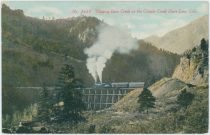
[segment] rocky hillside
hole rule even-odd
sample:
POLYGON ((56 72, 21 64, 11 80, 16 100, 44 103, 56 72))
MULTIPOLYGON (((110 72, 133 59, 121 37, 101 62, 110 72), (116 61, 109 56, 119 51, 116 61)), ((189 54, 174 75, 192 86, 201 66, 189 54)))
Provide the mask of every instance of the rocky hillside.
POLYGON ((51 124, 46 127, 51 130, 55 132, 64 133, 89 133, 90 125, 96 125, 94 133, 131 133, 161 133, 159 134, 168 133, 207 133, 208 129, 208 85, 200 87, 196 86, 190 86, 179 80, 170 78, 164 78, 149 87, 153 94, 156 98, 155 108, 149 110, 149 114, 143 113, 139 113, 138 110, 139 104, 137 103, 138 97, 142 90, 138 89, 134 90, 131 92, 110 108, 94 112, 85 112, 84 114, 87 121, 80 123, 77 125, 70 125, 66 122, 57 124, 51 124), (191 105, 188 106, 186 110, 180 108, 177 103, 177 96, 184 90, 195 95, 191 105))
MULTIPOLYGON (((151 110, 153 112, 157 113, 161 113, 166 114, 164 113, 176 110, 177 106, 176 99, 177 101, 177 95, 179 95, 182 90, 185 89, 188 91, 195 92, 195 90, 193 86, 185 83, 177 79, 169 78, 167 78, 165 77, 150 86, 149 89, 156 98, 156 108, 151 110)), ((122 112, 137 113, 138 111, 138 106, 139 106, 137 102, 138 98, 138 96, 142 91, 142 89, 138 89, 131 91, 129 94, 124 97, 109 109, 115 112, 122 112)))
POLYGON ((178 110, 177 97, 181 92, 181 91, 185 89, 192 92, 194 91, 194 89, 183 82, 177 79, 167 78, 162 78, 162 79, 155 83, 151 86, 149 88, 153 94, 153 96, 155 96, 157 100, 156 103, 156 111, 160 113, 164 113, 173 111, 178 110))
MULTIPOLYGON (((179 95, 182 90, 185 89, 188 91, 195 92, 195 89, 191 86, 177 79, 169 78, 162 78, 162 79, 153 84, 149 87, 149 89, 156 98, 156 108, 151 110, 150 112, 162 114, 162 115, 168 112, 170 112, 176 110, 178 106, 177 105, 176 101, 177 99, 177 95, 179 95)), ((142 89, 138 89, 131 91, 129 94, 124 97, 109 109, 115 112, 132 113, 136 113, 138 112, 138 108, 139 106, 137 102, 138 100, 138 96, 142 91, 142 89)))
POLYGON ((23 10, 12 10, 4 4, 2 6, 2 49, 3 57, 2 61, 3 65, 3 84, 18 86, 39 86, 44 83, 48 85, 54 85, 56 81, 59 71, 61 67, 64 62, 70 63, 75 67, 77 77, 83 76, 83 80, 88 83, 88 80, 91 80, 91 77, 88 72, 85 65, 86 56, 83 51, 84 48, 92 44, 96 37, 96 33, 96 28, 101 22, 97 19, 93 17, 81 17, 68 19, 58 20, 46 20, 29 17, 25 16, 23 10))
MULTIPOLYGON (((105 110, 96 112, 93 114, 87 114, 89 123, 97 125, 96 130, 97 133, 207 133, 208 129, 208 64, 208 41, 202 39, 200 45, 184 53, 180 63, 177 67, 172 78, 163 78, 153 84, 148 88, 156 98, 155 107, 149 110, 149 115, 143 113, 139 113, 138 110, 139 105, 137 101, 138 101, 138 96, 142 91, 142 89, 137 89, 132 91, 111 107, 105 110), (181 108, 178 103, 176 98, 185 90, 194 95, 192 103, 185 109, 181 108), (188 62, 183 62, 183 59, 188 59, 188 62)), ((81 125, 76 132, 81 131, 80 128, 89 128, 81 125)))
POLYGON ((143 89, 137 89, 135 90, 134 90, 130 92, 128 93, 130 94, 128 94, 119 101, 112 106, 111 106, 110 110, 114 111, 115 112, 119 112, 124 113, 128 112, 130 113, 134 113, 138 112, 138 102, 137 104, 139 94, 141 93, 143 89))
POLYGON ((97 37, 97 32, 96 27, 103 22, 94 17, 86 17, 84 16, 67 19, 47 20, 29 17, 30 16, 25 16, 23 11, 19 9, 17 10, 11 10, 7 5, 3 4, 2 7, 2 24, 3 32, 2 30, 3 41, 9 45, 16 44, 20 44, 23 46, 31 47, 35 51, 42 53, 47 53, 51 52, 59 54, 66 55, 65 54, 76 59, 85 60, 86 58, 85 54, 83 53, 83 49, 93 44, 97 37))
POLYGON ((200 45, 193 48, 193 49, 186 52, 184 54, 181 58, 180 63, 176 68, 172 77, 183 81, 187 83, 190 83, 196 85, 201 85, 204 83, 208 83, 208 45, 208 41, 207 41, 204 39, 202 39, 200 45))
POLYGON ((156 36, 152 36, 145 39, 145 41, 149 42, 156 46, 156 47, 161 48, 168 51, 180 54, 189 49, 190 49, 199 44, 200 40, 201 39, 203 38, 208 39, 208 16, 204 16, 202 17, 197 19, 188 24, 187 25, 169 32, 168 33, 161 37, 156 36))

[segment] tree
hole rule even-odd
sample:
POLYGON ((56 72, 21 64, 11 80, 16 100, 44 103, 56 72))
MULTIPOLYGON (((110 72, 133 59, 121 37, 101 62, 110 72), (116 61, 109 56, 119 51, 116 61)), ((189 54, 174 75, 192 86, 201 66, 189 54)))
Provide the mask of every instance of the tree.
POLYGON ((203 50, 207 50, 208 49, 208 45, 205 39, 204 38, 202 39, 200 45, 201 43, 201 49, 203 50))
POLYGON ((147 113, 148 115, 148 109, 150 108, 154 108, 155 104, 155 100, 157 100, 155 98, 150 91, 146 88, 144 88, 142 92, 139 96, 138 103, 140 104, 139 109, 140 113, 141 111, 145 111, 146 109, 147 113))
POLYGON ((40 91, 38 106, 37 119, 43 122, 48 122, 49 120, 50 111, 49 96, 48 92, 46 87, 44 86, 41 92, 40 91))
POLYGON ((76 121, 80 120, 81 117, 82 119, 81 112, 85 109, 85 105, 82 100, 82 94, 80 90, 76 88, 80 88, 82 87, 82 83, 81 80, 75 78, 74 69, 71 65, 65 64, 64 67, 63 66, 59 75, 58 82, 56 97, 57 106, 56 109, 56 114, 62 121, 62 119, 76 121), (61 104, 59 106, 59 103, 63 103, 61 104))
POLYGON ((195 52, 196 51, 196 47, 193 47, 192 52, 195 52))
POLYGON ((186 91, 186 89, 182 90, 182 92, 178 95, 177 99, 177 103, 181 106, 179 107, 184 107, 186 109, 188 105, 190 105, 191 104, 194 97, 194 94, 191 93, 186 91))

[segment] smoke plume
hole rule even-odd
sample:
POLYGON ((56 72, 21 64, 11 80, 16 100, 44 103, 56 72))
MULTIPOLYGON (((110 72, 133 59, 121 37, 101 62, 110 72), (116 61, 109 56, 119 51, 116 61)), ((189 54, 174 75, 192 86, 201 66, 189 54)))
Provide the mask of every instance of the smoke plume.
POLYGON ((97 41, 89 48, 86 48, 84 51, 88 56, 86 65, 89 71, 89 72, 93 77, 96 83, 97 82, 97 78, 98 76, 101 83, 102 81, 102 73, 104 68, 105 68, 107 60, 111 58, 114 52, 124 53, 128 53, 132 50, 137 48, 138 47, 137 40, 131 37, 131 36, 128 31, 117 27, 110 26, 106 26, 102 25, 104 26, 100 26, 98 30, 99 33, 97 41))

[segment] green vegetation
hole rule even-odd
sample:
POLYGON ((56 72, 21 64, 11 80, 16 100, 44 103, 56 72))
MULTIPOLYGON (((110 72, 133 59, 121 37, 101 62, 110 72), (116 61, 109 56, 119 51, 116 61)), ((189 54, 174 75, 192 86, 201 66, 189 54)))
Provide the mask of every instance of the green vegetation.
POLYGON ((62 120, 69 121, 80 121, 82 118, 81 113, 84 109, 85 111, 85 105, 82 100, 82 96, 81 91, 75 88, 82 88, 82 82, 79 80, 75 78, 74 69, 71 65, 65 64, 63 68, 61 70, 60 75, 59 73, 58 85, 56 89, 55 98, 56 104, 52 109, 53 116, 56 117, 57 121, 64 121, 62 120))
POLYGON ((40 121, 43 122, 49 122, 50 118, 50 105, 49 101, 51 100, 49 94, 49 92, 48 92, 46 87, 44 86, 42 91, 40 92, 38 106, 37 112, 38 110, 36 118, 40 121))
MULTIPOLYGON (((69 19, 51 20, 38 19, 25 16, 22 10, 12 10, 4 4, 2 6, 2 70, 2 88, 3 116, 2 121, 3 127, 10 128, 18 125, 19 121, 30 121, 37 120, 42 121, 51 133, 206 133, 208 130, 208 86, 192 86, 186 90, 193 94, 193 95, 183 90, 181 94, 175 93, 185 86, 185 83, 171 78, 155 83, 154 88, 162 89, 162 91, 150 91, 146 89, 131 92, 115 105, 110 108, 97 112, 84 111, 85 107, 81 99, 82 95, 76 88, 84 86, 92 86, 93 80, 88 72, 85 64, 86 56, 83 51, 83 49, 90 46, 96 41, 97 35, 96 27, 103 22, 93 17, 78 17, 69 19), (45 86, 42 91, 21 90, 16 87, 21 86, 42 86, 43 82, 48 86, 57 86, 55 91, 48 91, 45 86), (186 109, 166 110, 179 104, 186 109), (161 101, 151 95, 154 93, 161 96, 161 101), (71 63, 71 66, 67 64, 62 67, 63 63, 71 63), (84 81, 83 83, 75 78, 80 78, 84 81), (147 114, 138 111, 142 111, 146 110, 147 114), (151 109, 149 115, 147 109, 151 109), (59 76, 58 80, 55 79, 59 76)), ((146 81, 146 86, 149 86, 164 76, 171 76, 175 67, 179 62, 179 55, 161 50, 143 41, 139 41, 139 48, 128 54, 124 54, 114 53, 112 58, 108 61, 103 73, 103 82, 120 81, 146 81)), ((193 49, 193 54, 191 51, 183 55, 191 59, 196 58, 196 62, 202 64, 198 68, 200 74, 205 75, 205 71, 203 67, 208 65, 208 42, 203 39, 200 46, 193 49), (200 62, 201 58, 205 60, 200 62)))
POLYGON ((155 106, 155 98, 150 91, 151 90, 149 90, 146 88, 145 87, 139 96, 138 103, 140 104, 139 109, 140 112, 147 110, 146 111, 148 115, 148 109, 150 108, 154 108, 155 106))
POLYGON ((35 104, 38 100, 38 94, 40 92, 36 91, 23 90, 10 86, 3 86, 2 91, 2 116, 5 117, 7 116, 5 115, 10 115, 11 118, 13 114, 14 113, 18 111, 22 111, 28 107, 32 104, 35 104))
MULTIPOLYGON (((85 85, 89 85, 93 83, 93 81, 86 68, 85 63, 86 57, 83 52, 84 48, 89 47, 95 40, 97 36, 96 26, 102 23, 97 18, 91 17, 79 17, 70 19, 52 20, 45 20, 27 17, 22 13, 20 15, 3 4, 2 9, 2 23, 3 29, 2 33, 3 47, 3 73, 5 82, 12 82, 9 80, 14 80, 14 82, 18 82, 18 85, 26 86, 41 86, 43 82, 51 86, 55 85, 56 79, 57 76, 61 67, 58 65, 62 65, 65 58, 63 57, 67 56, 67 62, 72 64, 75 67, 78 78, 83 78, 85 85), (88 28, 96 34, 87 34, 87 41, 83 42, 79 37, 79 35, 83 35, 88 28), (14 70, 18 70, 15 73, 14 70), (45 77, 50 75, 50 77, 45 77)), ((179 57, 178 55, 160 50, 145 42, 139 40, 139 49, 134 51, 127 55, 115 53, 111 60, 108 62, 103 74, 103 79, 105 82, 114 81, 142 81, 149 80, 153 78, 159 79, 163 76, 169 76, 179 61, 179 57), (125 72, 130 75, 121 74, 125 72)))
POLYGON ((55 89, 50 91, 44 86, 42 91, 40 92, 38 106, 38 111, 37 115, 35 119, 43 123, 47 123, 56 122, 60 123, 64 121, 72 122, 76 122, 80 121, 84 119, 81 114, 85 109, 85 105, 82 100, 82 93, 77 89, 75 88, 82 88, 82 81, 78 79, 75 78, 74 68, 71 65, 65 64, 62 68, 59 74, 58 81, 57 85, 55 89))
POLYGON ((186 89, 182 90, 182 92, 178 95, 177 100, 177 102, 180 106, 185 108, 186 109, 188 105, 190 105, 192 103, 194 96, 192 93, 186 91, 186 89))
POLYGON ((201 41, 201 48, 203 51, 207 51, 208 49, 208 42, 203 38, 201 41))
POLYGON ((140 40, 139 43, 139 48, 136 50, 134 50, 128 54, 124 54, 114 53, 111 59, 107 62, 106 67, 103 72, 103 80, 104 82, 117 81, 145 81, 147 86, 148 86, 158 80, 165 76, 167 77, 171 76, 176 66, 179 62, 179 56, 175 54, 166 51, 160 50, 150 44, 140 40))
MULTIPOLYGON (((48 20, 33 18, 25 16, 22 10, 11 10, 7 5, 3 4, 2 7, 2 75, 3 115, 9 114, 10 115, 17 110, 22 110, 31 104, 38 101, 38 91, 33 91, 29 90, 25 91, 17 91, 15 87, 36 86, 40 87, 44 83, 48 86, 55 86, 57 81, 56 79, 63 64, 64 63, 71 63, 75 70, 75 76, 82 79, 85 87, 91 86, 94 82, 86 67, 86 56, 83 51, 83 49, 90 46, 96 41, 97 35, 97 26, 104 23, 94 17, 86 17, 84 16, 68 19, 48 20)), ((115 53, 111 59, 107 63, 107 65, 103 72, 103 82, 120 81, 139 81, 152 80, 150 84, 156 80, 160 79, 163 76, 169 76, 179 61, 179 55, 178 55, 158 49, 149 44, 139 40, 139 48, 129 54, 123 54, 115 53)))
POLYGON ((18 126, 20 121, 32 121, 35 116, 36 118, 37 114, 37 108, 38 108, 37 104, 32 104, 34 105, 31 105, 20 111, 16 110, 18 111, 16 111, 11 115, 3 115, 2 120, 3 127, 6 128, 16 127, 18 126))
MULTIPOLYGON (((135 113, 131 112, 122 112, 118 114, 109 110, 102 112, 95 113, 92 115, 85 114, 88 119, 88 122, 79 124, 76 131, 78 133, 87 133, 88 129, 88 125, 92 124, 96 125, 96 133, 207 133, 208 131, 208 86, 203 87, 195 87, 190 89, 195 95, 193 99, 191 104, 185 109, 187 110, 180 109, 176 111, 166 112, 162 112, 156 113, 153 111, 150 112, 149 115, 136 112, 135 113)), ((166 98, 165 96, 160 98, 166 98)), ((160 109, 156 107, 155 109, 160 109)), ((68 132, 68 130, 65 131, 68 132)), ((123 101, 126 102, 128 101, 123 101)))

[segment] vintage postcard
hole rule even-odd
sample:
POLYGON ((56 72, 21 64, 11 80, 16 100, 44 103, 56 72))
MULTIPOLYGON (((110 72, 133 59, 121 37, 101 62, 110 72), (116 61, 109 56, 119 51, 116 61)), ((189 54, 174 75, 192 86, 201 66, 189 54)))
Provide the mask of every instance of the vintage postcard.
POLYGON ((97 134, 137 134, 174 133, 178 134, 185 133, 208 133, 209 113, 208 105, 209 99, 208 95, 209 91, 208 81, 209 73, 208 61, 209 31, 209 3, 205 1, 90 1, 38 1, 3 1, 1 5, 2 53, 2 132, 15 134, 20 133, 38 134, 39 133, 88 134, 92 133, 97 134))

